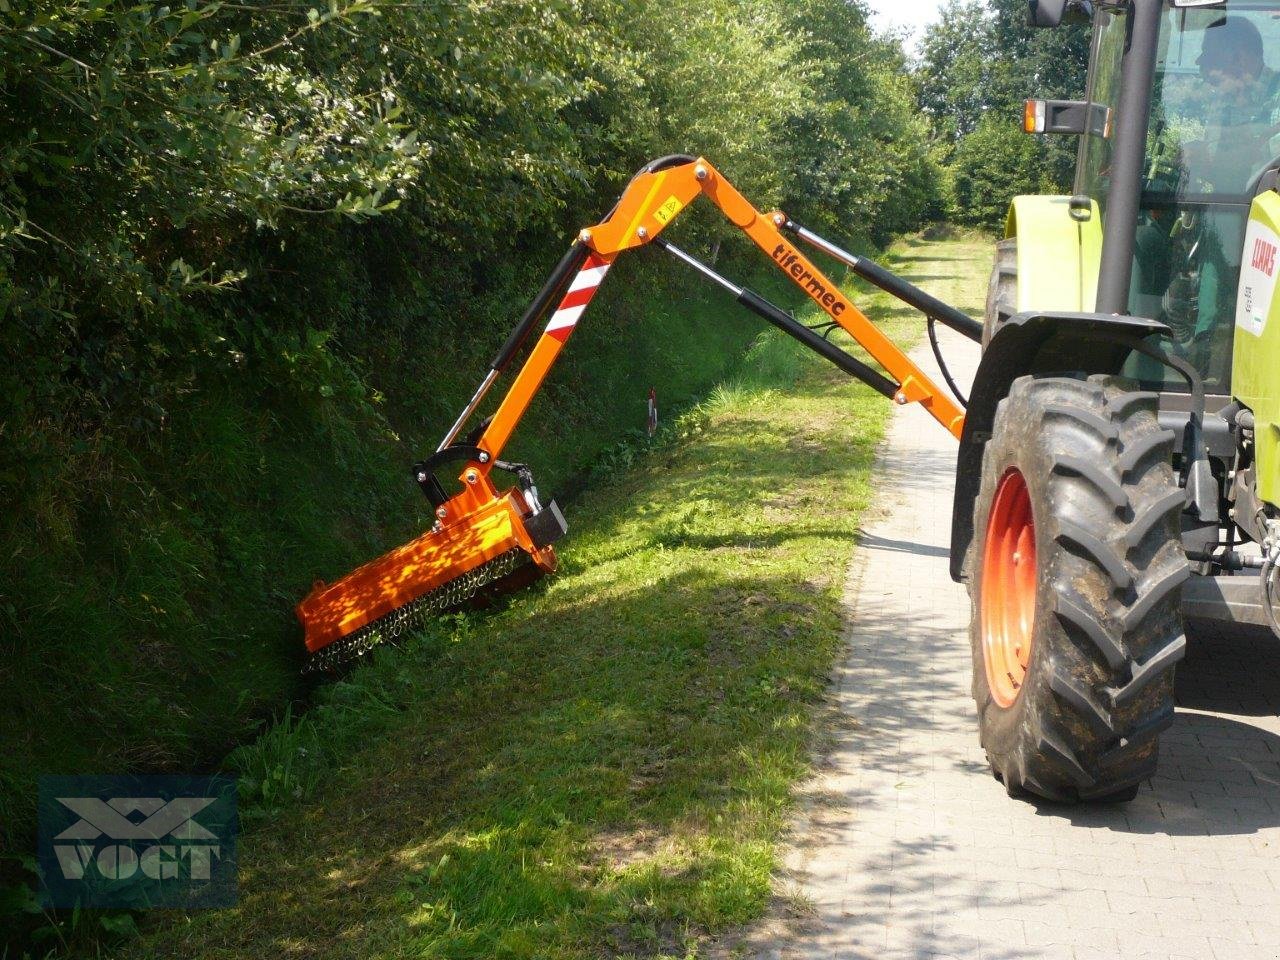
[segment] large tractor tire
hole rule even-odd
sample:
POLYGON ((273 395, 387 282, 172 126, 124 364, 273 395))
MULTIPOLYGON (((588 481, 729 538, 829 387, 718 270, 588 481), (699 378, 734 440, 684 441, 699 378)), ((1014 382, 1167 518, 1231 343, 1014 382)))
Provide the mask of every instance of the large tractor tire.
POLYGON ((995 246, 995 259, 988 287, 981 345, 984 351, 999 325, 1016 313, 1017 293, 1017 237, 999 240, 995 246))
POLYGON ((1085 379, 1023 376, 998 406, 975 507, 975 547, 971 559, 973 690, 980 720, 980 736, 993 772, 1012 796, 1028 793, 1059 802, 1130 800, 1156 769, 1159 735, 1174 719, 1174 669, 1186 646, 1179 607, 1180 589, 1190 570, 1180 544, 1180 514, 1185 501, 1171 468, 1173 434, 1157 425, 1155 393, 1136 392, 1120 378, 1095 376, 1085 379))

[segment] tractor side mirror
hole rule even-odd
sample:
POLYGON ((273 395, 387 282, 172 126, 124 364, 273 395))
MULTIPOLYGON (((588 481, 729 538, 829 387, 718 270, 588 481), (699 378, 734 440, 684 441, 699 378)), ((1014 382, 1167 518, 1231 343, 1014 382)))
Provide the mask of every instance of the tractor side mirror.
POLYGON ((1088 0, 1028 0, 1029 23, 1035 28, 1055 28, 1064 23, 1088 23, 1093 14, 1093 4, 1088 0))

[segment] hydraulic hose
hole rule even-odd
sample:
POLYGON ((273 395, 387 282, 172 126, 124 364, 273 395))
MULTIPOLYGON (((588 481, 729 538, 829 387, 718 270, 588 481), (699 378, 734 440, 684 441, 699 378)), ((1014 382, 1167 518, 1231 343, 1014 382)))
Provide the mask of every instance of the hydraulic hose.
POLYGON ((967 410, 968 396, 962 392, 953 378, 942 354, 936 332, 936 318, 930 314, 926 319, 926 329, 931 348, 942 375, 952 393, 961 407, 967 410))

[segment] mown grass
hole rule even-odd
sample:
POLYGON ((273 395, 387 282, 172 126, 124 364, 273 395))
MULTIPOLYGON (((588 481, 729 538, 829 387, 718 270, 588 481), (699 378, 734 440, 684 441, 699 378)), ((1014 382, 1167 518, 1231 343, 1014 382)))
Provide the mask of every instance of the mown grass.
MULTIPOLYGON (((241 842, 241 902, 232 910, 162 919, 128 950, 135 957, 499 957, 696 956, 725 928, 760 915, 769 896, 776 841, 788 814, 791 787, 806 768, 812 718, 839 646, 841 582, 870 493, 870 471, 888 411, 887 402, 771 333, 758 340, 735 377, 673 424, 627 468, 600 477, 573 503, 560 572, 496 612, 444 620, 320 692, 308 714, 288 718, 226 762, 241 777, 246 830, 241 842)), ((895 248, 898 266, 944 296, 946 282, 981 283, 985 243, 913 241, 895 248)), ((867 307, 900 342, 915 339, 921 324, 880 296, 867 307)))

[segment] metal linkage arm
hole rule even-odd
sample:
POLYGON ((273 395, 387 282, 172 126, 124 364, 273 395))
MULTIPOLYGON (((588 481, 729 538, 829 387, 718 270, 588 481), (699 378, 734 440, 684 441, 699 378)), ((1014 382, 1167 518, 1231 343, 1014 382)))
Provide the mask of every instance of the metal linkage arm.
POLYGON ((882 374, 817 334, 762 297, 727 280, 706 265, 663 240, 656 243, 733 294, 740 303, 897 403, 918 402, 946 429, 959 439, 965 418, 960 408, 845 296, 841 290, 784 237, 780 230, 788 229, 896 296, 973 338, 978 324, 904 281, 812 234, 780 213, 761 214, 707 160, 680 155, 655 160, 634 177, 611 212, 601 223, 581 231, 494 360, 490 371, 440 446, 448 448, 537 323, 550 311, 550 318, 504 399, 475 442, 478 470, 487 476, 616 257, 625 250, 652 242, 697 197, 703 194, 839 326, 850 334, 888 374, 882 374))
POLYGON ((552 300, 562 291, 570 275, 581 269, 590 252, 582 242, 575 242, 561 259, 514 329, 491 363, 489 371, 482 383, 437 448, 437 452, 442 451, 453 443, 467 421, 478 407, 497 378, 506 368, 527 339, 534 325, 541 319, 552 300))
MULTIPOLYGON (((599 224, 581 232, 579 239, 601 255, 611 256, 653 240, 695 198, 704 194, 837 324, 851 335, 887 372, 890 379, 899 385, 894 398, 901 403, 918 402, 946 429, 958 438, 963 427, 963 413, 953 400, 924 373, 779 231, 789 222, 784 213, 762 214, 704 158, 637 175, 628 187, 612 214, 599 224)), ((957 312, 934 300, 932 307, 952 319, 957 312)))
POLYGON ((958 332, 975 342, 982 342, 982 324, 885 269, 875 262, 849 252, 789 219, 784 219, 783 227, 816 248, 845 264, 859 276, 876 286, 958 332))

